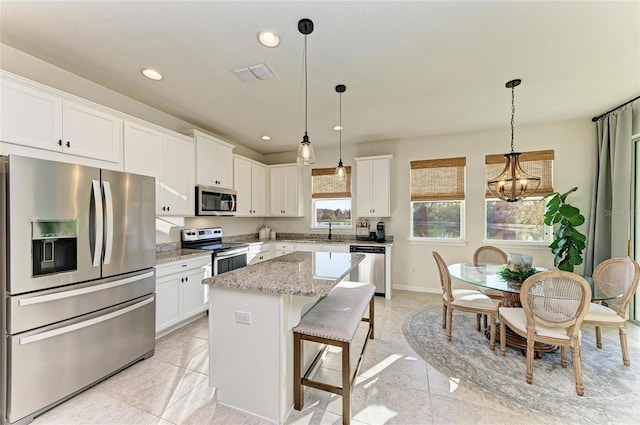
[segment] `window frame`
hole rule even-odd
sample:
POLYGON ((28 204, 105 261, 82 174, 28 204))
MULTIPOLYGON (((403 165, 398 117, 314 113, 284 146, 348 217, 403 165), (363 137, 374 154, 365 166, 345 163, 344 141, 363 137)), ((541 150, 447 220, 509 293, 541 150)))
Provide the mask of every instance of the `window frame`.
MULTIPOLYGON (((546 225, 544 222, 544 214, 542 218, 543 232, 543 241, 512 240, 496 239, 489 239, 487 233, 487 202, 492 201, 504 202, 497 198, 484 198, 484 228, 483 243, 495 245, 516 246, 520 246, 532 248, 537 247, 542 247, 547 248, 549 244, 551 244, 553 240, 554 227, 546 225)), ((543 198, 543 196, 533 196, 525 199, 526 200, 533 200, 542 201, 545 209, 548 201, 543 198)))
POLYGON ((434 243, 453 244, 458 244, 466 242, 465 236, 466 232, 466 216, 465 199, 461 200, 442 200, 420 201, 410 201, 409 216, 410 227, 408 240, 412 242, 434 243), (420 237, 414 236, 414 222, 413 217, 414 203, 422 203, 426 202, 460 202, 460 238, 446 238, 424 237, 420 237))
POLYGON ((316 221, 317 214, 316 207, 316 201, 331 201, 348 200, 350 203, 351 216, 350 219, 350 224, 346 225, 340 224, 332 224, 332 230, 349 229, 354 229, 353 210, 353 198, 348 198, 311 198, 311 218, 310 229, 328 229, 329 227, 328 223, 324 224, 318 224, 316 221))

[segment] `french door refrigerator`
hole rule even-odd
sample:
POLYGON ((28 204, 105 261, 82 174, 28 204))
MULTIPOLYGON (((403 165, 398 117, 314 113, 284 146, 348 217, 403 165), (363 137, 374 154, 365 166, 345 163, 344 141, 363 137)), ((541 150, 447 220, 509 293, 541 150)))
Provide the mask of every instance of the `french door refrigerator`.
POLYGON ((95 168, 10 155, 0 157, 0 289, 2 297, 1 402, 3 423, 29 423, 36 416, 62 401, 131 364, 152 355, 155 346, 155 180, 149 177, 95 168))

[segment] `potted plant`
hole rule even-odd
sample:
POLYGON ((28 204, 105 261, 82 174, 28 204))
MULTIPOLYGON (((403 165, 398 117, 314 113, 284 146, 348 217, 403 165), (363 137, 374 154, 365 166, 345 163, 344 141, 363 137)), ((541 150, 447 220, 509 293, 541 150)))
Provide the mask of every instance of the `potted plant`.
POLYGON ((585 218, 580 212, 579 208, 571 205, 566 202, 566 198, 570 193, 574 192, 579 188, 575 187, 562 195, 556 191, 545 196, 548 200, 545 210, 544 217, 544 223, 549 226, 558 225, 554 233, 555 239, 549 246, 555 256, 554 261, 554 265, 560 270, 573 272, 575 266, 583 263, 582 252, 585 248, 586 236, 575 228, 585 223, 585 218))

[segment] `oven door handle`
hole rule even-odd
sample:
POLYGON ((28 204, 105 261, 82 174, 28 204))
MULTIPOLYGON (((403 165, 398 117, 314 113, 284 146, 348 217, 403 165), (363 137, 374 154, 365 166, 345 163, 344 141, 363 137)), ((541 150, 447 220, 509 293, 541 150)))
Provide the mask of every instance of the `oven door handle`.
POLYGON ((218 259, 224 259, 236 256, 243 254, 247 254, 248 255, 249 250, 246 248, 237 248, 239 249, 230 250, 215 254, 215 258, 218 259))
POLYGON ((91 319, 56 329, 39 333, 34 335, 23 337, 19 339, 19 344, 23 345, 47 339, 71 332, 97 324, 114 318, 128 313, 150 303, 154 302, 154 297, 150 297, 150 298, 116 311, 91 319))
POLYGON ((18 306, 24 306, 59 300, 95 292, 120 286, 145 279, 154 276, 154 271, 149 271, 149 272, 139 275, 103 284, 72 290, 22 299, 18 301, 18 306))

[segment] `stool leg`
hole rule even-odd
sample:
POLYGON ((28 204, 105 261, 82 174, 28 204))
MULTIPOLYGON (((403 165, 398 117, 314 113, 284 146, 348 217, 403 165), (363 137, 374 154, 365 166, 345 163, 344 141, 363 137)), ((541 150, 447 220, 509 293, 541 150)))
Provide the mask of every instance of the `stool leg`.
POLYGON ((343 425, 349 425, 351 417, 351 387, 350 364, 350 343, 341 342, 342 356, 342 407, 343 425))
POLYGON ((299 411, 303 408, 304 399, 303 388, 301 381, 301 377, 302 375, 301 371, 302 367, 303 347, 303 342, 300 334, 294 332, 294 408, 299 411))
POLYGON ((374 297, 372 297, 370 301, 369 310, 369 323, 371 331, 370 337, 368 338, 373 339, 374 339, 374 309, 375 311, 374 304, 374 297))

